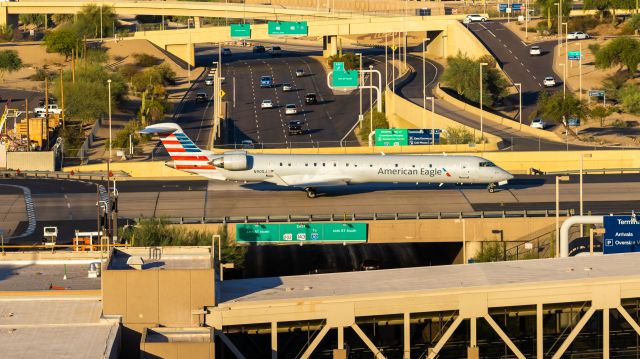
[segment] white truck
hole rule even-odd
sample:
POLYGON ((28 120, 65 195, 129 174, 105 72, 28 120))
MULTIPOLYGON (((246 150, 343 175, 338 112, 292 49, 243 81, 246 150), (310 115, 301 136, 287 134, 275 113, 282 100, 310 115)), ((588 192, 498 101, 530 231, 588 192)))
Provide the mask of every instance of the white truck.
MULTIPOLYGON (((56 104, 49 104, 48 107, 48 113, 49 115, 54 114, 58 115, 62 114, 62 109, 56 104)), ((35 113, 37 117, 44 117, 47 113, 47 108, 43 106, 44 107, 38 107, 34 109, 34 113, 35 113)))

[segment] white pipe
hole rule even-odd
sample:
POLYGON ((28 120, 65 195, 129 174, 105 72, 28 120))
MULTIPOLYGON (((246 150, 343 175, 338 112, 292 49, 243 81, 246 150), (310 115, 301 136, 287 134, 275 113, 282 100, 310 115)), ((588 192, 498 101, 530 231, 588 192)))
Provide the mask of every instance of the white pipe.
POLYGON ((569 249, 569 233, 570 227, 576 224, 603 224, 604 218, 603 216, 572 216, 565 220, 562 224, 560 230, 560 257, 568 257, 569 249))

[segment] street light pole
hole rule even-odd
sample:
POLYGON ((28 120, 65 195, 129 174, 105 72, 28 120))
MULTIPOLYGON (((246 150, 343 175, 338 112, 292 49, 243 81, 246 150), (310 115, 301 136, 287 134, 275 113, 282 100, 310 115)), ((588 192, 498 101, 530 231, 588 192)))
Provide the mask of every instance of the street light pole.
POLYGON ((187 22, 188 37, 189 41, 187 47, 187 55, 188 75, 188 81, 189 87, 191 84, 191 51, 192 53, 191 44, 191 37, 190 24, 192 19, 188 17, 187 22))
MULTIPOLYGON (((561 4, 559 3, 554 3, 558 8, 558 45, 562 45, 562 35, 561 22, 562 24, 561 17, 561 4)), ((557 53, 560 55, 560 52, 557 53)))
POLYGON ((363 102, 362 91, 362 87, 364 84, 363 74, 362 70, 363 70, 362 66, 363 64, 362 53, 356 53, 357 56, 359 56, 359 87, 358 85, 359 91, 359 120, 361 121, 362 116, 363 112, 363 102))
POLYGON ((482 70, 483 66, 488 66, 488 63, 481 63, 479 64, 480 68, 480 72, 479 77, 480 78, 479 82, 480 94, 480 129, 481 135, 480 140, 482 141, 484 137, 483 128, 483 87, 482 70))
MULTIPOLYGON (((584 153, 580 155, 580 183, 579 187, 580 197, 580 205, 579 203, 580 216, 584 215, 583 214, 583 174, 584 162, 584 158, 591 158, 592 156, 593 155, 589 153, 585 155, 584 153)), ((583 225, 580 225, 580 236, 582 237, 584 234, 584 230, 583 225)))
MULTIPOLYGON (((373 103, 373 65, 369 65, 370 75, 370 111, 370 135, 372 131, 373 132, 374 132, 373 123, 373 110, 374 112, 373 103)), ((382 89, 378 90, 381 91, 381 90, 382 89)))
POLYGON ((555 186, 556 202, 555 212, 556 218, 556 224, 555 253, 555 257, 559 257, 559 237, 560 233, 559 218, 559 182, 562 181, 567 181, 569 180, 569 176, 557 176, 555 177, 556 181, 555 186))
POLYGON ((514 83, 514 86, 517 86, 519 91, 519 123, 520 129, 521 131, 522 123, 522 83, 514 83))
POLYGON ((110 228, 111 218, 111 203, 110 180, 111 174, 110 167, 112 156, 112 121, 111 98, 111 84, 112 80, 108 78, 108 106, 109 128, 109 157, 107 163, 107 194, 108 198, 106 211, 108 215, 107 216, 107 220, 104 228, 109 228, 108 233, 109 243, 112 243, 113 235, 113 228, 110 228))
POLYGON ((431 96, 425 98, 428 100, 431 100, 431 126, 432 136, 432 140, 431 144, 434 145, 435 145, 435 127, 434 123, 435 113, 435 101, 434 103, 435 97, 431 96))
POLYGON ((581 42, 578 42, 580 55, 579 62, 579 100, 583 99, 582 98, 582 49, 581 42))

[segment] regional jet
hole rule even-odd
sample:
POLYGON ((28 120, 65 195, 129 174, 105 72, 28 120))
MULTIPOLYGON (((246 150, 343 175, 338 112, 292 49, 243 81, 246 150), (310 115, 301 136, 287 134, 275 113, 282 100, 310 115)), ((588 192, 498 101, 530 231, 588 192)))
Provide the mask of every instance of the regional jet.
POLYGON ((370 183, 430 183, 442 185, 446 183, 461 184, 488 184, 487 190, 492 194, 498 186, 505 185, 513 176, 490 161, 477 156, 439 155, 395 155, 373 154, 358 155, 338 154, 334 155, 324 154, 315 155, 297 154, 254 154, 243 151, 229 151, 219 154, 198 148, 176 123, 158 123, 147 127, 139 132, 145 134, 157 134, 172 160, 165 164, 172 168, 218 180, 256 182, 267 182, 282 186, 289 186, 303 189, 309 198, 314 198, 318 187, 370 183))

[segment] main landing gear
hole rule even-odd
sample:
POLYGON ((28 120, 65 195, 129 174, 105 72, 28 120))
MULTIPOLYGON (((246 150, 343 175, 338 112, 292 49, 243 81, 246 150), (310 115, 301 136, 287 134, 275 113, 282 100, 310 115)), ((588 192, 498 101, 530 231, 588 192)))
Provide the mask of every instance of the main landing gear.
POLYGON ((497 184, 495 183, 490 183, 487 188, 488 192, 490 193, 494 193, 497 186, 497 184))
POLYGON ((316 189, 311 187, 306 187, 305 190, 307 194, 308 198, 315 198, 317 196, 316 189))

